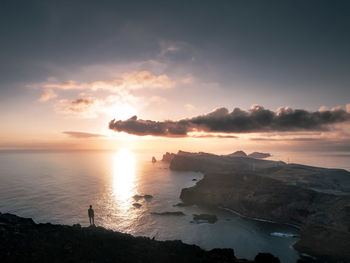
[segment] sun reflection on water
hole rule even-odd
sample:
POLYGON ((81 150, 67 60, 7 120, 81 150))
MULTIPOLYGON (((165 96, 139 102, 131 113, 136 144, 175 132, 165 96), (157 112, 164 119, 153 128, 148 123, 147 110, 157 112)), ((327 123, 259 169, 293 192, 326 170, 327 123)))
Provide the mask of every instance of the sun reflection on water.
POLYGON ((136 193, 138 186, 138 179, 136 165, 136 159, 133 153, 128 148, 123 148, 114 153, 111 160, 111 170, 108 191, 106 191, 104 197, 100 201, 100 206, 104 206, 106 210, 101 213, 104 227, 127 233, 131 233, 134 231, 133 227, 137 221, 140 215, 141 209, 137 209, 132 205, 135 201, 133 197, 136 193))
POLYGON ((130 150, 126 149, 120 149, 115 155, 114 159, 113 180, 113 193, 115 197, 118 201, 125 201, 130 198, 135 194, 135 175, 136 169, 135 158, 133 154, 130 150))

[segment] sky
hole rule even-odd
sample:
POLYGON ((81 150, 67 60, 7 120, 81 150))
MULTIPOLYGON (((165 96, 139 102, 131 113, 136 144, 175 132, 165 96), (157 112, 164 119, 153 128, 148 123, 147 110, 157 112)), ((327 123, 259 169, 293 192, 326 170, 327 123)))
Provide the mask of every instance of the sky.
POLYGON ((288 150, 303 151, 350 152, 349 114, 350 110, 350 3, 346 1, 107 1, 31 1, 3 0, 0 5, 0 134, 0 150, 45 149, 112 149, 125 145, 141 150, 160 148, 171 151, 182 149, 195 151, 230 152, 240 149, 265 151, 288 150))

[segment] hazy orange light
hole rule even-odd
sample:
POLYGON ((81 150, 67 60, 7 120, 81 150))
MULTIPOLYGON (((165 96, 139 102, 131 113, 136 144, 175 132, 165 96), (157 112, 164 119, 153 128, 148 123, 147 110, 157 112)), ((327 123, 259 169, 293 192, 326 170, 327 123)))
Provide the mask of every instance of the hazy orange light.
POLYGON ((132 106, 129 104, 119 104, 117 105, 112 107, 108 110, 108 114, 112 117, 110 118, 114 118, 118 120, 125 120, 137 114, 137 110, 132 106))

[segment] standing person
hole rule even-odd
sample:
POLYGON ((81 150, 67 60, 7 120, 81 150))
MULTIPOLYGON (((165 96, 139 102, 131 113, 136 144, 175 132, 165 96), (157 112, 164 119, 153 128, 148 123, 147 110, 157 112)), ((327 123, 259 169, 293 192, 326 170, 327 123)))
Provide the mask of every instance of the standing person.
POLYGON ((88 213, 90 224, 90 225, 94 225, 94 209, 93 211, 92 206, 91 204, 89 210, 88 208, 88 213))

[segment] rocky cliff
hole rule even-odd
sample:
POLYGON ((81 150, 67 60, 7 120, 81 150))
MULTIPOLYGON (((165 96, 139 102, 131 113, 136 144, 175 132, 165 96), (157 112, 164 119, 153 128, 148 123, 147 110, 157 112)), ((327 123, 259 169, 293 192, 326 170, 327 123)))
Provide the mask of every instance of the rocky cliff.
POLYGON ((199 171, 205 174, 204 178, 193 187, 183 189, 180 196, 184 203, 229 208, 247 216, 298 225, 301 227, 301 238, 295 245, 296 249, 329 261, 350 262, 350 173, 340 169, 328 169, 295 164, 286 164, 282 162, 267 161, 241 157, 220 156, 203 153, 193 153, 179 152, 171 162, 170 168, 174 170, 199 171))
MULTIPOLYGON (((184 244, 180 241, 158 241, 143 237, 134 237, 130 235, 112 231, 99 227, 92 226, 88 227, 82 227, 78 225, 69 226, 65 225, 54 225, 49 223, 43 224, 35 224, 33 220, 29 218, 23 218, 10 214, 0 214, 0 262, 33 262, 38 263, 43 262, 47 263, 64 262, 94 262, 98 263, 101 262, 162 263, 166 262, 173 263, 183 262, 194 263, 218 263, 222 262, 233 263, 245 262, 248 263, 253 261, 241 260, 236 258, 232 249, 215 249, 208 251, 203 250, 197 246, 184 244)), ((281 262, 271 254, 261 253, 256 256, 254 263, 277 263, 281 262)))
POLYGON ((263 168, 276 167, 286 164, 280 161, 276 161, 262 160, 244 157, 238 157, 230 155, 220 155, 222 156, 202 152, 196 153, 192 153, 181 151, 179 151, 173 158, 170 164, 170 169, 174 170, 185 171, 197 171, 205 173, 216 172, 220 173, 221 172, 227 173, 233 171, 254 171, 263 168))
POLYGON ((166 154, 163 154, 162 161, 165 162, 171 162, 172 160, 176 155, 177 154, 166 152, 166 154))

